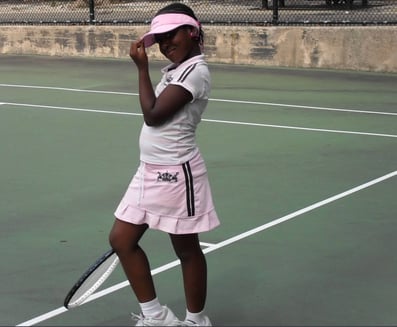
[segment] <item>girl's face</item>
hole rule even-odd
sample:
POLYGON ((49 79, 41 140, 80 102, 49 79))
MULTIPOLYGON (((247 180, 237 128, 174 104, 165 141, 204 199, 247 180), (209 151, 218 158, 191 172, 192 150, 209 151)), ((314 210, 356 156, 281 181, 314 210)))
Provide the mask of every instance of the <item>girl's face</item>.
POLYGON ((159 44, 159 48, 161 53, 173 63, 178 64, 188 59, 201 53, 200 48, 198 45, 198 42, 191 37, 191 33, 193 29, 187 26, 183 26, 175 29, 171 31, 164 33, 155 35, 155 39, 159 44))

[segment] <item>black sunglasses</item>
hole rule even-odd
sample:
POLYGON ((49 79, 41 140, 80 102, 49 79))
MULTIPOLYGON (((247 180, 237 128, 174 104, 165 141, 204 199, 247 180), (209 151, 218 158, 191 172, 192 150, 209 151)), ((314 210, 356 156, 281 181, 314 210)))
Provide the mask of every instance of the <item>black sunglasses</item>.
POLYGON ((154 39, 156 43, 159 43, 165 40, 173 39, 179 30, 183 28, 185 26, 181 26, 173 30, 163 33, 154 35, 154 39))

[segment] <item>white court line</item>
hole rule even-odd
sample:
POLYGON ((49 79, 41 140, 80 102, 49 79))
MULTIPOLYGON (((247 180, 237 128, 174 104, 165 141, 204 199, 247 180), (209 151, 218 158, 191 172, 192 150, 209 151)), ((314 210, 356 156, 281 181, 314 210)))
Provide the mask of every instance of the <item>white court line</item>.
POLYGON ((213 243, 201 242, 200 241, 200 245, 206 247, 210 247, 215 245, 213 243))
MULTIPOLYGON (((340 108, 335 108, 315 106, 308 106, 302 105, 262 102, 252 101, 238 100, 222 99, 210 98, 209 101, 221 102, 234 103, 246 104, 266 106, 272 106, 290 108, 297 108, 314 110, 333 111, 365 114, 386 115, 397 116, 397 113, 391 112, 383 112, 363 110, 350 109, 340 108)), ((139 96, 139 93, 120 92, 112 91, 90 90, 70 88, 54 87, 44 86, 26 85, 4 84, 0 84, 0 86, 5 87, 22 88, 43 89, 64 91, 77 92, 88 93, 107 94, 120 95, 135 96, 139 96)))
POLYGON ((323 132, 335 133, 344 134, 363 135, 368 136, 373 136, 384 137, 397 138, 397 135, 393 134, 375 133, 365 132, 361 132, 342 130, 321 129, 317 128, 312 128, 292 126, 280 125, 268 124, 256 123, 252 123, 232 121, 218 120, 206 119, 202 119, 203 121, 230 124, 257 126, 275 128, 285 129, 302 130, 306 131, 323 132))
MULTIPOLYGON (((338 130, 324 129, 303 127, 291 126, 268 124, 233 121, 222 120, 206 119, 202 119, 202 121, 228 124, 243 125, 265 127, 287 129, 299 130, 319 132, 324 132, 344 134, 348 134, 383 137, 397 138, 397 135, 393 134, 375 133, 365 132, 361 132, 342 130, 338 130)), ((27 107, 62 110, 99 113, 109 114, 122 115, 143 116, 141 113, 135 113, 115 111, 92 109, 65 107, 56 106, 40 105, 20 103, 15 103, 5 102, 3 103, 12 106, 27 107)))
POLYGON ((326 107, 312 106, 289 104, 275 103, 261 102, 241 100, 214 99, 209 99, 212 101, 220 102, 239 103, 243 104, 262 105, 282 107, 291 108, 298 108, 316 110, 330 111, 334 111, 354 113, 385 115, 397 116, 397 113, 391 112, 383 112, 353 109, 337 108, 326 107))
POLYGON ((129 95, 137 96, 140 94, 138 93, 123 92, 111 91, 93 90, 79 89, 72 88, 54 87, 43 86, 29 85, 4 84, 0 84, 0 87, 22 88, 40 89, 44 89, 60 91, 80 92, 85 93, 90 93, 107 94, 122 95, 126 95, 131 96, 129 95))
MULTIPOLYGON (((235 236, 213 245, 203 250, 204 253, 209 253, 236 242, 287 221, 309 212, 362 190, 391 178, 397 176, 397 170, 377 178, 338 194, 291 213, 287 215, 235 236)), ((27 321, 21 323, 15 326, 31 326, 54 317, 67 311, 68 311, 65 307, 61 307, 41 315, 27 321)), ((98 292, 90 296, 85 303, 92 301, 123 288, 129 285, 128 280, 115 285, 98 292)), ((157 268, 151 271, 153 275, 163 272, 179 265, 180 264, 179 260, 176 260, 167 264, 157 268)))
POLYGON ((44 105, 28 104, 22 103, 14 103, 6 102, 2 104, 4 104, 12 106, 24 107, 33 108, 54 109, 58 110, 77 111, 86 112, 99 113, 110 114, 121 115, 142 116, 142 113, 136 113, 117 111, 102 110, 96 109, 77 108, 71 107, 54 106, 44 105))

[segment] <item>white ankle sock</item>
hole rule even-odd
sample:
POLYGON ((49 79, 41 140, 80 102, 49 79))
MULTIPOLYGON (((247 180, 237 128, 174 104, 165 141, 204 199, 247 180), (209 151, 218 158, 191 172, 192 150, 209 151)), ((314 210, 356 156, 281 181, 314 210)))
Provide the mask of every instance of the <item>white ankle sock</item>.
POLYGON ((156 298, 150 301, 142 303, 139 303, 142 313, 145 317, 155 317, 160 316, 163 311, 163 309, 157 297, 156 298))
POLYGON ((201 310, 203 311, 197 313, 193 313, 189 312, 190 311, 186 309, 186 316, 185 320, 189 320, 195 323, 200 324, 203 320, 205 315, 204 314, 204 310, 201 310))

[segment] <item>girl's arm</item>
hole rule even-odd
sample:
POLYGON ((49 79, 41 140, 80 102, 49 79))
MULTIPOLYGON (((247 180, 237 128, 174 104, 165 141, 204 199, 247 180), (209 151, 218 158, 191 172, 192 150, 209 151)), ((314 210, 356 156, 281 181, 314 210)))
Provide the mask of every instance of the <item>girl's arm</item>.
POLYGON ((193 99, 192 94, 181 86, 173 85, 168 85, 159 96, 160 97, 156 98, 149 73, 149 69, 148 58, 142 41, 138 41, 131 44, 130 55, 136 65, 138 70, 139 92, 140 103, 145 122, 149 126, 159 126, 169 119, 187 103, 193 99))

